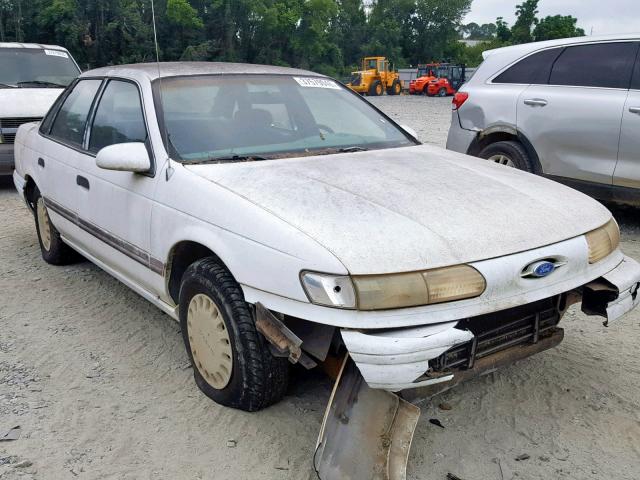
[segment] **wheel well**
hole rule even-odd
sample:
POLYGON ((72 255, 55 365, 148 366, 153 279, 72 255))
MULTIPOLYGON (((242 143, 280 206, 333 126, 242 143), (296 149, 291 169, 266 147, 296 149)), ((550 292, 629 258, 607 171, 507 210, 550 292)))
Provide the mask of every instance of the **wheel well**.
POLYGON ((169 255, 166 269, 167 275, 167 288, 170 296, 177 305, 179 301, 179 295, 182 278, 188 267, 195 262, 204 258, 211 257, 215 258, 218 263, 225 268, 227 268, 220 258, 209 248, 196 242, 190 241, 182 241, 173 247, 169 255))
POLYGON ((33 179, 29 176, 26 176, 26 182, 24 188, 24 194, 28 204, 31 210, 35 211, 35 205, 34 200, 35 191, 37 187, 33 179))
POLYGON ((478 156, 483 149, 489 145, 495 143, 502 141, 514 141, 519 143, 524 147, 532 162, 534 169, 534 173, 539 174, 543 173, 539 158, 533 146, 524 135, 518 133, 517 135, 512 133, 502 131, 498 131, 484 136, 479 135, 472 143, 467 153, 473 156, 478 156))

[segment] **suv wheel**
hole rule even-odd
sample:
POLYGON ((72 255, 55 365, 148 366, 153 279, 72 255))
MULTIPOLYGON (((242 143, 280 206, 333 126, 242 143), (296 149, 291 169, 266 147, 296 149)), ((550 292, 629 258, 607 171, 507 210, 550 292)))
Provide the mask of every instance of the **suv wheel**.
POLYGON ((58 265, 66 265, 72 263, 77 260, 78 256, 70 247, 63 242, 59 233, 51 221, 48 212, 45 202, 38 189, 35 188, 33 199, 35 223, 38 239, 43 259, 49 264, 58 265))
POLYGON ((278 401, 284 396, 288 381, 289 364, 287 359, 273 356, 265 339, 256 329, 252 313, 244 298, 240 287, 230 273, 213 258, 206 258, 191 265, 184 274, 179 296, 179 316, 184 343, 193 367, 195 382, 203 393, 216 402, 222 405, 247 411, 258 411, 278 401))
POLYGON ((487 160, 507 166, 516 168, 525 171, 533 173, 534 171, 531 161, 525 149, 520 143, 513 141, 501 141, 489 145, 482 150, 478 156, 487 160))

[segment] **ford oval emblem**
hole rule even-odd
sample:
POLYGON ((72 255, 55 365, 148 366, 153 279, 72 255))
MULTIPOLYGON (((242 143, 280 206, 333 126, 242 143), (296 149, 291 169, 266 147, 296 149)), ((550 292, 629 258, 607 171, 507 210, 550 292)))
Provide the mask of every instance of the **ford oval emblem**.
POLYGON ((528 265, 522 270, 521 276, 525 278, 542 278, 546 277, 550 275, 558 268, 566 264, 566 262, 556 262, 548 260, 541 260, 528 265))

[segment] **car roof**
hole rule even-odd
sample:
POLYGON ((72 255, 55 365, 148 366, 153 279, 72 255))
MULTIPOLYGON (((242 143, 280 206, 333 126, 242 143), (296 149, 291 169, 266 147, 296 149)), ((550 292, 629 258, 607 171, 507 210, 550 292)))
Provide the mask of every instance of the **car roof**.
POLYGON ((13 48, 36 49, 47 49, 67 51, 64 47, 53 45, 34 43, 28 43, 6 42, 0 42, 0 48, 13 48))
POLYGON ((285 67, 237 63, 215 62, 163 62, 159 63, 143 63, 104 67, 84 72, 80 77, 107 77, 111 76, 128 78, 136 80, 146 80, 153 81, 159 77, 166 78, 181 76, 208 75, 240 74, 289 75, 317 76, 322 77, 322 75, 309 71, 285 67))
POLYGON ((631 33, 633 34, 590 36, 575 37, 522 44, 499 48, 485 51, 483 55, 485 59, 492 55, 499 54, 519 54, 522 56, 530 52, 551 47, 562 46, 576 44, 606 42, 632 40, 635 41, 640 40, 640 33, 631 33))

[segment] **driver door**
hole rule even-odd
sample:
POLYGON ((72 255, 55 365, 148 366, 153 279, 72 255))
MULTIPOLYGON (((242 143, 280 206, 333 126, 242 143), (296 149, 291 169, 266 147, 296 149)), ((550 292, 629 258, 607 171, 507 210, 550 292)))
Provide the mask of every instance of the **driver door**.
POLYGON ((117 79, 109 79, 103 89, 94 112, 88 133, 87 150, 78 164, 79 217, 85 221, 97 240, 86 246, 87 250, 99 260, 148 290, 152 289, 162 271, 150 257, 150 222, 153 203, 152 199, 157 179, 152 172, 143 174, 124 171, 105 170, 96 165, 96 155, 102 148, 116 144, 132 142, 142 142, 147 144, 147 149, 151 155, 142 100, 138 86, 133 82, 117 79))

